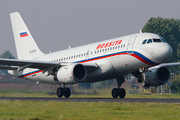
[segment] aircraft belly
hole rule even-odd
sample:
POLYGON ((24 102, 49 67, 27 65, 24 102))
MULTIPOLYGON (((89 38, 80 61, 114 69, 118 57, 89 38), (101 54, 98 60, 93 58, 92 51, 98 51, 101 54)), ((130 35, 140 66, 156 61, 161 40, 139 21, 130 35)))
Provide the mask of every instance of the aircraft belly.
POLYGON ((106 80, 112 78, 114 78, 116 76, 116 72, 111 63, 108 59, 103 59, 101 60, 97 60, 96 63, 97 64, 99 68, 93 72, 92 73, 88 73, 87 77, 85 81, 91 81, 89 82, 95 81, 99 81, 106 80))

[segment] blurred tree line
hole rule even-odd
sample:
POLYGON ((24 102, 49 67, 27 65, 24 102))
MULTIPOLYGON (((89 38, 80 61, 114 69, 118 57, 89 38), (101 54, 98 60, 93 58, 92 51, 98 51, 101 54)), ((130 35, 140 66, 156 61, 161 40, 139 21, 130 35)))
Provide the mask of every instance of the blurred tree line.
MULTIPOLYGON (((8 50, 7 50, 1 54, 0 57, 1 58, 14 59, 16 58, 11 54, 12 53, 8 50)), ((0 69, 0 74, 3 75, 8 75, 8 74, 7 70, 4 70, 0 69)), ((0 65, 0 66, 4 66, 5 65, 0 65)))

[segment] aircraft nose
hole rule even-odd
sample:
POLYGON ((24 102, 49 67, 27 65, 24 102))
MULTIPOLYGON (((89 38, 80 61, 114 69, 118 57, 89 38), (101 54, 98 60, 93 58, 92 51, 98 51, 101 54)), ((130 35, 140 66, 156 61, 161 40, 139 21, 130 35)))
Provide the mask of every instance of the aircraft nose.
POLYGON ((166 44, 163 44, 160 46, 159 47, 158 51, 157 51, 159 54, 158 53, 159 57, 157 57, 157 60, 161 62, 163 62, 170 58, 173 52, 173 50, 171 46, 169 44, 165 43, 166 44))

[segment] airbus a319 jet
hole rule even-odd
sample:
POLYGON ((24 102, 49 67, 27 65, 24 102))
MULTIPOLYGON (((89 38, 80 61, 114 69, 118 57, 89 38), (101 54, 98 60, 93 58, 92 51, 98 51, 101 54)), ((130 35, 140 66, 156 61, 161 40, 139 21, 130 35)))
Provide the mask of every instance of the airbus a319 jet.
POLYGON ((138 33, 107 40, 94 43, 86 45, 80 46, 46 54, 39 49, 26 25, 18 12, 10 14, 15 43, 17 54, 18 59, 0 59, 0 64, 5 65, 4 67, 0 67, 0 69, 6 69, 10 74, 29 80, 35 81, 38 83, 46 83, 48 84, 63 85, 57 89, 57 96, 61 98, 63 96, 67 98, 70 97, 71 93, 70 89, 65 86, 68 85, 82 83, 90 83, 102 81, 110 79, 116 78, 118 86, 112 90, 112 97, 115 98, 119 97, 124 98, 126 94, 125 88, 121 88, 121 84, 126 81, 125 80, 124 76, 130 73, 138 78, 138 82, 143 84, 144 87, 154 86, 158 86, 167 83, 170 77, 170 73, 167 66, 174 65, 179 65, 179 63, 174 63, 160 64, 167 60, 172 54, 172 49, 170 45, 160 36, 152 33, 138 33))

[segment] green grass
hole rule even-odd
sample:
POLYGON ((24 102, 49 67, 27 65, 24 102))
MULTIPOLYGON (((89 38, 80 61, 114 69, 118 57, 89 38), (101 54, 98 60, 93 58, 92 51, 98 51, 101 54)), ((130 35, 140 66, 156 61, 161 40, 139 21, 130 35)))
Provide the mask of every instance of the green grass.
MULTIPOLYGON (((71 102, 49 101, 21 101, 17 100, 13 101, 7 100, 0 100, 0 119, 11 120, 47 120, 55 120, 59 119, 64 120, 83 120, 85 119, 90 120, 94 119, 95 120, 119 120, 123 119, 128 120, 162 120, 160 119, 170 120, 168 119, 175 120, 180 119, 180 103, 138 103, 112 102, 114 103, 108 102, 71 102)), ((34 92, 15 90, 4 91, 0 90, 0 96, 3 97, 56 97, 56 94, 49 94, 45 92, 34 92)), ((98 89, 96 94, 91 94, 94 92, 91 90, 88 91, 88 94, 84 94, 84 90, 74 92, 77 94, 72 94, 71 97, 104 97, 111 98, 111 89, 98 89)), ((180 94, 173 94, 165 95, 141 93, 142 94, 127 94, 125 98, 169 98, 173 99, 176 98, 180 98, 180 94)))
POLYGON ((66 119, 73 120, 85 120, 83 119, 92 120, 119 120, 123 119, 132 120, 156 120, 160 119, 165 120, 170 120, 168 119, 175 120, 180 119, 180 103, 129 103, 119 102, 115 103, 107 102, 63 102, 51 101, 47 102, 43 101, 18 101, 0 100, 0 119, 21 119, 34 120, 49 119, 55 120, 59 119, 66 120, 66 119))

